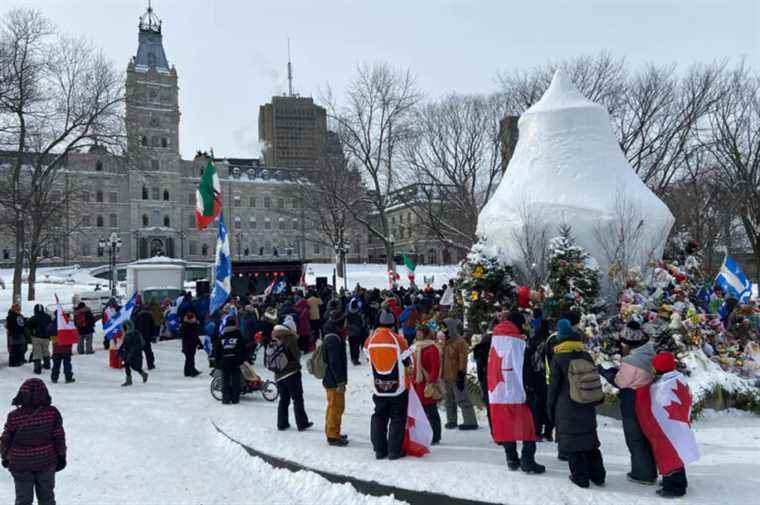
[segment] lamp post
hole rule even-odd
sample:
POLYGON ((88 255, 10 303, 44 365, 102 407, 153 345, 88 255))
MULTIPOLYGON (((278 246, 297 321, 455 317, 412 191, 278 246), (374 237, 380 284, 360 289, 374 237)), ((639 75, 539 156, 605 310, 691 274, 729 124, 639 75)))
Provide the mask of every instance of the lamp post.
POLYGON ((101 237, 98 242, 99 254, 102 254, 103 251, 107 249, 109 254, 109 269, 110 275, 109 286, 112 296, 116 296, 116 287, 117 283, 116 270, 116 259, 122 245, 121 239, 116 232, 112 232, 108 238, 101 237))
POLYGON ((179 257, 180 259, 184 259, 184 241, 186 234, 184 230, 180 230, 178 233, 180 240, 180 253, 179 257))
POLYGON ((347 292, 348 289, 347 284, 347 271, 345 263, 346 254, 348 251, 348 247, 341 237, 340 243, 336 244, 334 248, 336 257, 338 274, 343 278, 344 288, 347 292))

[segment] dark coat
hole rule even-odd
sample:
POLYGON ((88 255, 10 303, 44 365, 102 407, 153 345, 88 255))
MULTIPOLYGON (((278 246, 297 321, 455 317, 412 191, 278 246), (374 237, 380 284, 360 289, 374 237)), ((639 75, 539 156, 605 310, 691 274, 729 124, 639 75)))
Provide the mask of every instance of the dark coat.
POLYGON ((476 364, 476 370, 479 383, 480 384, 484 401, 488 404, 487 368, 492 339, 490 335, 485 335, 478 344, 473 347, 473 354, 476 364))
POLYGON ((35 314, 27 321, 27 325, 32 337, 48 339, 52 336, 53 320, 51 316, 42 310, 38 311, 35 307, 35 314))
POLYGON ((84 308, 80 308, 75 310, 74 318, 78 331, 80 335, 92 335, 95 331, 95 327, 96 319, 90 309, 85 306, 84 308))
POLYGON ((367 336, 367 326, 364 319, 364 316, 358 309, 352 310, 350 308, 346 316, 347 330, 348 336, 351 337, 363 338, 367 336))
POLYGON ((186 354, 191 354, 195 352, 200 342, 199 338, 200 332, 200 324, 197 319, 189 320, 186 317, 182 322, 179 329, 179 334, 182 341, 182 352, 186 354))
POLYGON ((339 334, 333 333, 329 333, 324 338, 323 344, 324 348, 324 354, 327 364, 325 376, 322 381, 324 387, 329 389, 338 387, 338 385, 347 383, 347 357, 345 341, 339 334))
POLYGON ((131 328, 130 330, 126 331, 119 353, 126 366, 130 366, 134 369, 138 369, 142 368, 142 352, 144 344, 144 340, 140 332, 131 328))
POLYGON ((272 337, 270 345, 274 345, 278 342, 282 342, 285 347, 288 360, 286 367, 281 373, 275 373, 275 380, 278 382, 300 371, 301 370, 300 357, 300 353, 297 336, 286 327, 277 324, 272 331, 272 337))
POLYGON ((19 408, 8 414, 4 430, 0 439, 0 454, 3 460, 7 460, 11 471, 23 472, 28 471, 37 472, 49 470, 56 465, 60 458, 65 458, 66 452, 65 436, 61 414, 51 403, 51 399, 43 381, 36 379, 26 379, 12 403, 19 408))
POLYGON ((142 336, 145 342, 152 340, 155 329, 154 319, 152 314, 148 308, 144 306, 137 314, 135 318, 135 328, 142 336))
POLYGON ((9 310, 6 320, 6 326, 9 345, 18 345, 26 343, 25 328, 27 322, 26 318, 22 315, 9 310))
POLYGON ((226 326, 223 331, 214 341, 214 356, 217 367, 221 369, 233 369, 240 366, 243 362, 245 358, 245 345, 244 340, 237 326, 226 326))
POLYGON ((597 434, 596 409, 594 404, 583 404, 575 402, 570 398, 568 375, 568 369, 572 359, 583 359, 593 363, 591 356, 586 351, 572 350, 568 352, 563 352, 557 347, 551 363, 551 376, 548 395, 548 413, 549 419, 554 421, 558 433, 559 451, 562 453, 590 451, 600 446, 597 434))

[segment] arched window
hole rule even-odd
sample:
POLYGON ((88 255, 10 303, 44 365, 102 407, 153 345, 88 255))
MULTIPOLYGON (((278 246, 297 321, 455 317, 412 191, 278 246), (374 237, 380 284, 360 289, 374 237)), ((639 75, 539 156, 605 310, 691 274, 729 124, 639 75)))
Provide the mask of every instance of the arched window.
POLYGON ((142 187, 142 199, 144 200, 148 200, 149 198, 148 190, 146 186, 144 184, 142 187))
POLYGON ((148 146, 148 140, 146 136, 141 136, 140 142, 142 146, 148 146))
POLYGON ((196 227, 196 223, 195 216, 194 214, 189 214, 188 217, 188 227, 190 228, 194 228, 196 227))
POLYGON ((143 214, 142 217, 142 226, 145 227, 149 226, 149 219, 147 214, 143 214))
POLYGON ((294 219, 296 218, 292 219, 292 228, 293 230, 297 230, 298 228, 298 219, 294 219))
POLYGON ((161 140, 161 146, 162 148, 166 148, 168 146, 168 142, 166 138, 164 136, 161 140))
POLYGON ((284 230, 285 228, 285 219, 281 217, 281 218, 278 219, 278 226, 280 230, 284 230))
POLYGON ((170 227, 170 217, 168 216, 164 216, 163 221, 164 228, 165 227, 170 227))
POLYGON ((98 171, 102 171, 103 169, 103 164, 101 160, 97 160, 95 166, 95 170, 98 171))
POLYGON ((117 228, 118 226, 118 218, 116 214, 110 214, 109 217, 109 226, 112 228, 117 228))
POLYGON ((170 195, 168 190, 166 188, 163 192, 163 200, 165 201, 169 201, 170 199, 170 195))
POLYGON ((203 244, 202 249, 202 256, 207 256, 208 254, 209 249, 207 244, 203 244))
POLYGON ((257 224, 256 219, 253 215, 249 219, 249 225, 250 229, 255 229, 257 228, 257 224))
POLYGON ((98 215, 96 219, 96 225, 99 229, 100 228, 104 227, 104 221, 103 216, 99 215, 98 215))
POLYGON ((103 192, 99 190, 96 193, 96 202, 101 203, 103 202, 103 192))

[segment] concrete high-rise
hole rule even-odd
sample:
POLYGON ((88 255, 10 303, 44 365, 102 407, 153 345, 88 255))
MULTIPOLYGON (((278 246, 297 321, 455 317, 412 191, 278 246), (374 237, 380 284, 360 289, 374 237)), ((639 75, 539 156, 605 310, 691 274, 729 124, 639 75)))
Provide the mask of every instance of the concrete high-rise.
POLYGON ((293 96, 273 96, 271 102, 261 106, 259 112, 259 139, 262 146, 263 161, 268 166, 309 169, 315 167, 327 135, 326 112, 324 108, 315 104, 312 98, 293 96))

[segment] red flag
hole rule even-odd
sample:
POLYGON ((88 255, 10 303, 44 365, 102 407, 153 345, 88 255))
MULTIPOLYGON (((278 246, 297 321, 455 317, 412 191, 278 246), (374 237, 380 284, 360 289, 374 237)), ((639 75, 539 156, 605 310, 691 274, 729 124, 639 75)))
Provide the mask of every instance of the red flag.
POLYGON ((636 390, 636 413, 643 432, 650 443, 660 475, 666 475, 698 459, 699 455, 697 443, 689 423, 692 401, 689 389, 682 374, 676 371, 665 373, 659 380, 650 385, 636 390))
POLYGON ((408 456, 421 457, 430 452, 429 449, 432 443, 433 431, 420 400, 414 388, 410 387, 408 395, 407 422, 403 444, 403 449, 408 456))
POLYGON ((525 348, 525 337, 513 323, 506 321, 494 327, 491 347, 488 362, 487 372, 489 403, 492 425, 492 434, 495 442, 528 441, 537 440, 531 411, 526 402, 526 395, 523 384, 523 364, 525 348))
POLYGON ((77 344, 79 341, 79 334, 74 322, 70 320, 68 316, 64 312, 57 296, 55 294, 56 306, 57 332, 58 344, 63 345, 77 344))

